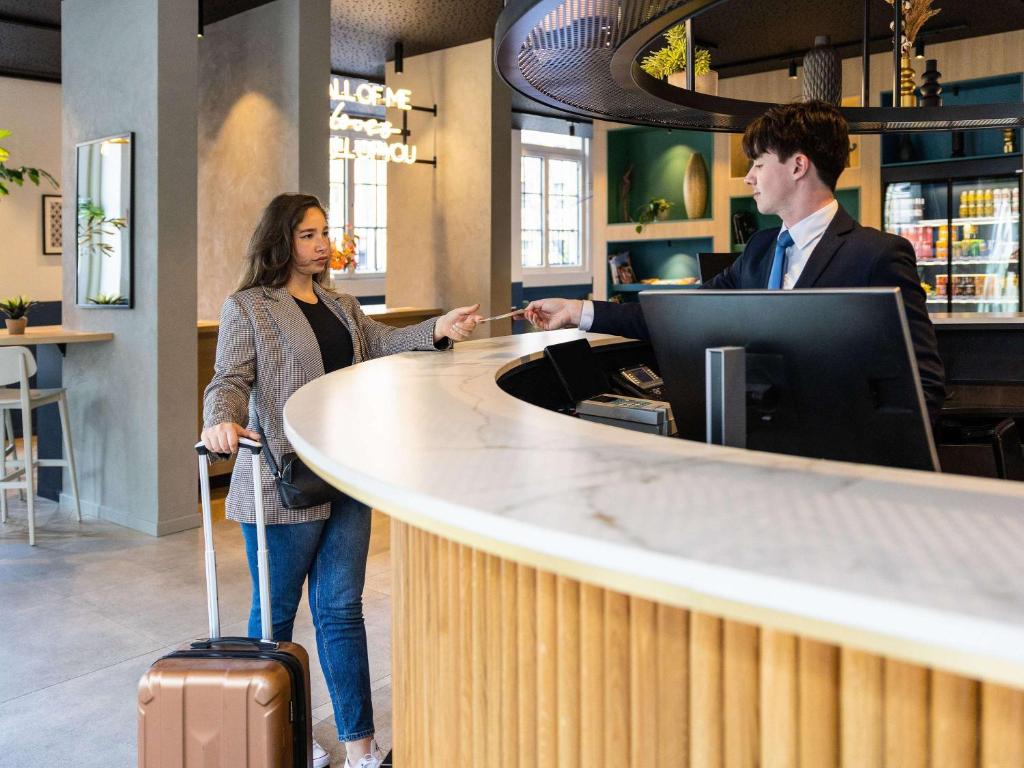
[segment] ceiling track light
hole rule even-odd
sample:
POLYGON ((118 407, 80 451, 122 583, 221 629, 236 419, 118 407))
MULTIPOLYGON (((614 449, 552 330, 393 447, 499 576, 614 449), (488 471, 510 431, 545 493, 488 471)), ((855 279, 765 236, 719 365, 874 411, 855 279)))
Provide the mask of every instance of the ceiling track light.
POLYGON ((788 66, 788 77, 791 79, 798 79, 797 70, 797 64, 795 60, 791 60, 788 66))
POLYGON ((395 73, 402 73, 404 66, 404 56, 403 43, 400 41, 396 41, 394 47, 394 69, 395 73))
POLYGON ((203 0, 198 0, 198 12, 197 16, 198 20, 197 38, 202 39, 204 35, 204 4, 203 0))
POLYGON ((922 40, 918 40, 915 44, 915 53, 914 55, 916 59, 925 59, 925 44, 922 40))

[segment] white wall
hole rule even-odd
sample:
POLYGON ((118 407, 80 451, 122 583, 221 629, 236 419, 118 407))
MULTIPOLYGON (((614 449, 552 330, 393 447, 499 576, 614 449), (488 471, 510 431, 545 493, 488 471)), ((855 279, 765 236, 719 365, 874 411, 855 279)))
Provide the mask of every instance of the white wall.
MULTIPOLYGON (((4 234, 0 248, 0 298, 23 293, 39 301, 60 301, 61 295, 62 255, 42 255, 41 215, 42 195, 62 193, 43 180, 39 188, 27 183, 22 189, 14 186, 9 197, 0 198, 0 233, 4 234)), ((59 84, 0 77, 0 103, 5 105, 0 121, 0 129, 13 130, 13 135, 0 142, 12 154, 7 165, 36 167, 47 171, 60 181, 62 177, 61 88, 59 84)))

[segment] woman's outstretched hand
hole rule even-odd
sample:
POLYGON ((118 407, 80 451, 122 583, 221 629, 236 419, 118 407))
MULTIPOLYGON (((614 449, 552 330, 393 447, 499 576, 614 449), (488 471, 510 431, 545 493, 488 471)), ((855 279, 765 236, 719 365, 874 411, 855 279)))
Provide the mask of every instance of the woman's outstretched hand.
POLYGON ((443 339, 447 338, 454 342, 467 339, 472 333, 476 326, 483 318, 476 313, 480 306, 478 303, 471 306, 460 307, 452 310, 438 319, 435 324, 434 331, 434 343, 439 342, 443 339))

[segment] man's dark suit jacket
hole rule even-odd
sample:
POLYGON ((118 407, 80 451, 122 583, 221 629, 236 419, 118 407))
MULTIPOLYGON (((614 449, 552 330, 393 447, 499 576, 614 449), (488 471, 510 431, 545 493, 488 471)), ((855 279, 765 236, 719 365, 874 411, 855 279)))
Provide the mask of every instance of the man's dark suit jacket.
MULTIPOLYGON (((859 225, 840 207, 807 262, 794 288, 898 287, 901 292, 927 407, 934 422, 945 398, 944 367, 938 353, 936 336, 926 308, 926 297, 919 280, 913 248, 906 239, 859 225)), ((752 237, 740 257, 725 271, 700 287, 706 289, 766 289, 776 241, 780 228, 760 230, 752 237)), ((620 304, 595 301, 592 331, 648 340, 650 335, 639 303, 620 304)))

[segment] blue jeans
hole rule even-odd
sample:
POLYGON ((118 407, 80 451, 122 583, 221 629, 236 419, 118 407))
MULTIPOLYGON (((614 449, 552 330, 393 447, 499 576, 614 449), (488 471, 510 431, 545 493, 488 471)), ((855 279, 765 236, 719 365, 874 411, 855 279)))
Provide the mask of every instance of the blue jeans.
MULTIPOLYGON (((305 523, 267 525, 273 631, 275 640, 291 641, 296 612, 300 601, 303 582, 308 578, 308 596, 320 660, 330 692, 340 741, 352 741, 371 736, 374 732, 366 635, 362 607, 362 598, 371 527, 371 510, 365 504, 343 495, 331 505, 329 519, 305 523)), ((249 637, 259 637, 261 633, 256 557, 256 525, 243 523, 242 528, 253 587, 252 605, 248 628, 249 637)))

